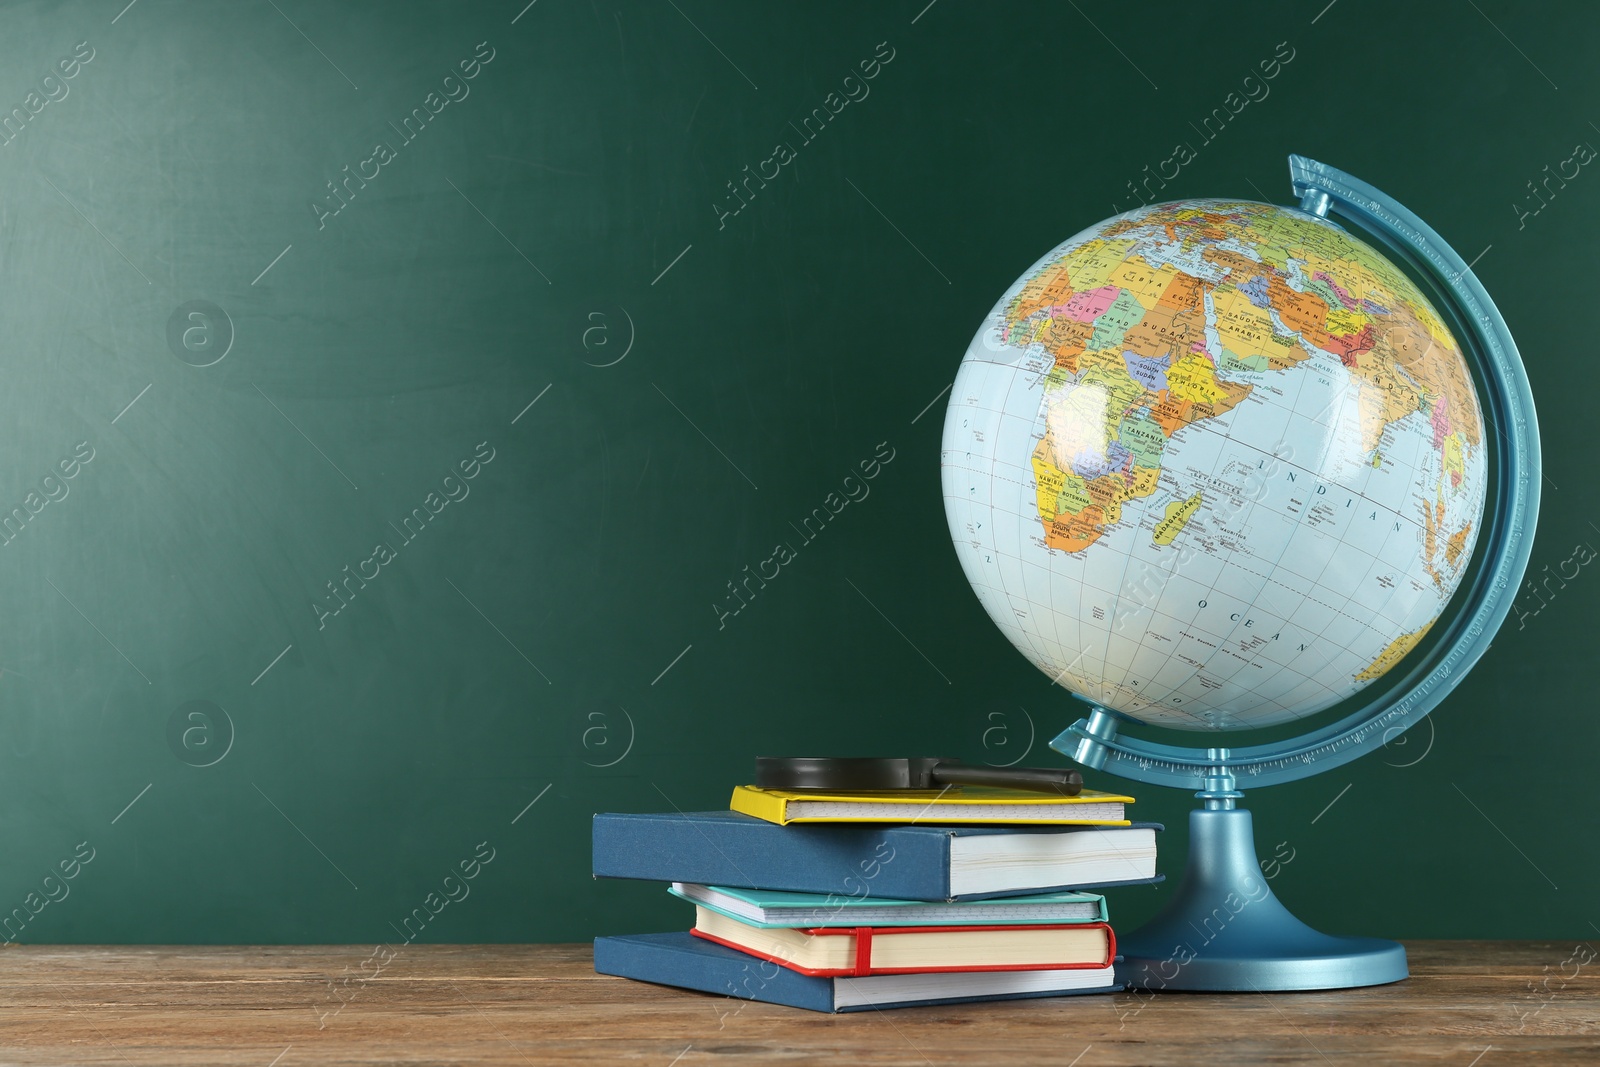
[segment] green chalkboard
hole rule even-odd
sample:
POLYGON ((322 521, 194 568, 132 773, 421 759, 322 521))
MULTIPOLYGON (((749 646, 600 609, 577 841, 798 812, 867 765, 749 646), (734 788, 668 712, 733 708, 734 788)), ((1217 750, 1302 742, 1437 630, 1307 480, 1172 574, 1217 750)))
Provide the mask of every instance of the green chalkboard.
MULTIPOLYGON (((1359 1, 1232 5, 731 4, 701 0, 343 3, 78 2, 8 4, 0 37, 0 443, 0 842, 0 913, 18 942, 555 941, 684 926, 685 912, 657 886, 590 880, 587 836, 593 811, 721 808, 758 754, 891 753, 1059 762, 1044 743, 1082 710, 1005 643, 970 592, 950 547, 938 479, 942 394, 983 314, 1018 273, 1064 237, 1129 205, 1186 141, 1197 147, 1160 195, 1290 199, 1285 157, 1298 151, 1362 176, 1418 212, 1469 258, 1510 321, 1535 381, 1549 475, 1532 570, 1539 580, 1472 679, 1417 731, 1341 772, 1250 797, 1279 895, 1319 927, 1391 936, 1591 937, 1595 832, 1592 614, 1600 587, 1574 546, 1600 546, 1589 391, 1600 176, 1546 177, 1599 137, 1595 64, 1600 14, 1582 4, 1530 18, 1504 1, 1426 8, 1359 1), (1279 64, 1265 91, 1197 131, 1264 60, 1279 64)), ((1179 870, 1188 796, 1147 789, 1138 812, 1167 823, 1165 869, 1179 870)), ((1112 900, 1122 924, 1147 916, 1169 889, 1134 889, 1112 900)))

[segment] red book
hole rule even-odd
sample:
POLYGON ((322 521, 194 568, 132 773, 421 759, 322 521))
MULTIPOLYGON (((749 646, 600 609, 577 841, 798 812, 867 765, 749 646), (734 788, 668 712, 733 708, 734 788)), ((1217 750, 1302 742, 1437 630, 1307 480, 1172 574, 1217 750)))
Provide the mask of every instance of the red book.
POLYGON ((856 977, 891 974, 1108 968, 1116 952, 1113 930, 1103 922, 1046 925, 878 926, 797 928, 756 926, 699 906, 694 935, 784 966, 801 974, 818 977, 856 977))

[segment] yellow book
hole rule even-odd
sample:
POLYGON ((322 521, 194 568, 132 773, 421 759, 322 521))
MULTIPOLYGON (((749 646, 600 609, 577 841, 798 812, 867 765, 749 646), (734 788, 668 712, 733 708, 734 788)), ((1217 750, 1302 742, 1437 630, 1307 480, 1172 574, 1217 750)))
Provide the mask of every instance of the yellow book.
POLYGON ((1127 826, 1123 805, 1134 802, 1131 797, 1085 789, 1075 797, 1019 790, 971 786, 934 790, 863 791, 858 792, 784 791, 743 784, 734 788, 730 810, 777 824, 838 822, 863 823, 1013 824, 1127 826))

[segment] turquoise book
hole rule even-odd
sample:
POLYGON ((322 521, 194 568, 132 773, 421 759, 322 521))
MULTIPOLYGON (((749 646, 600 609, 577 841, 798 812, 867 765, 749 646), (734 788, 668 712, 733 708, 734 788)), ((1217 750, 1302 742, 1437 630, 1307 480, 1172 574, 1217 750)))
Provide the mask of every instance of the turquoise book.
POLYGON ((883 926, 920 926, 1043 925, 1106 922, 1105 897, 1083 892, 1055 892, 1005 898, 950 902, 931 902, 838 894, 821 894, 712 886, 695 883, 674 882, 669 888, 672 895, 752 926, 767 928, 801 928, 883 926))

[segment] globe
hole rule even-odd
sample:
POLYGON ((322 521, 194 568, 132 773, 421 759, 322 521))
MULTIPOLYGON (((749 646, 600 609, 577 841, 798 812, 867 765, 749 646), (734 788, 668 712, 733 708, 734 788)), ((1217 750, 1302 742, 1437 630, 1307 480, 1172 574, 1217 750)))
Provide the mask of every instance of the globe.
POLYGON ((1004 292, 969 345, 950 392, 941 444, 942 490, 956 556, 984 609, 1012 645, 1090 711, 1049 743, 1087 768, 1196 791, 1183 879, 1155 919, 1119 939, 1118 979, 1139 989, 1245 990, 1342 988, 1406 978, 1405 949, 1394 941, 1323 934, 1299 921, 1266 885, 1241 789, 1309 778, 1381 747, 1438 707, 1488 649, 1526 572, 1539 495, 1539 437, 1527 376, 1505 323, 1468 264, 1417 216, 1372 186, 1312 159, 1289 157, 1297 208, 1243 200, 1193 199, 1145 206, 1094 225, 1052 249, 1004 292), (1203 746, 1182 746, 1138 736, 1144 727, 1199 733, 1203 746), (1241 746, 1233 736, 1278 726, 1272 738, 1241 746))
POLYGON ((973 339, 954 383, 943 434, 943 486, 954 545, 965 573, 994 622, 1024 655, 1060 685, 1139 721, 1182 730, 1225 730, 1276 724, 1320 712, 1385 675, 1431 628, 1456 590, 1481 524, 1487 482, 1483 414, 1460 345, 1424 293, 1376 250, 1326 220, 1297 209, 1241 201, 1191 200, 1149 206, 1093 226, 1051 250, 1009 288, 973 339))

